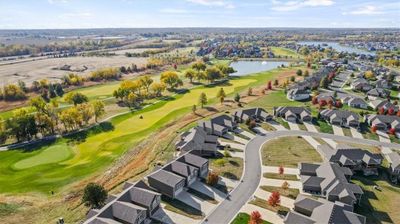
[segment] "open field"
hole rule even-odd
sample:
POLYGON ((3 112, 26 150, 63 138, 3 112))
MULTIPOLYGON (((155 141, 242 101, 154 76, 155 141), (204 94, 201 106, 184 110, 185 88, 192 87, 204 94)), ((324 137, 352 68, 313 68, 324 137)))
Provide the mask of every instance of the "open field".
POLYGON ((285 167, 297 167, 299 162, 322 162, 320 155, 316 152, 312 146, 301 137, 283 137, 281 138, 275 139, 268 142, 263 146, 262 153, 263 165, 274 166, 278 166, 282 165, 285 167))
POLYGON ((243 159, 234 157, 230 157, 228 158, 210 159, 210 169, 217 173, 221 176, 236 180, 239 180, 242 174, 243 170, 243 159))
POLYGON ((141 66, 145 64, 147 59, 145 58, 129 58, 122 55, 116 55, 118 56, 102 57, 79 57, 57 58, 51 58, 40 60, 0 66, 0 77, 2 81, 2 84, 16 83, 19 79, 29 84, 36 80, 47 79, 50 81, 58 81, 66 74, 71 72, 67 71, 54 69, 66 65, 70 65, 72 69, 81 69, 86 65, 87 70, 80 72, 72 72, 81 75, 87 74, 91 71, 106 67, 113 67, 128 66, 133 63, 141 66))

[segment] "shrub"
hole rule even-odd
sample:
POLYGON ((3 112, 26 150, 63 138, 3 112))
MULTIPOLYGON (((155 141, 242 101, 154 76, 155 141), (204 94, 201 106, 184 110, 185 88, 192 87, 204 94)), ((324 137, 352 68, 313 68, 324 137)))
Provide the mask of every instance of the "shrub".
POLYGON ((211 171, 210 173, 209 171, 206 182, 208 185, 214 186, 217 185, 219 177, 220 176, 216 173, 211 171))
POLYGON ((104 204, 107 198, 107 192, 104 188, 104 187, 95 183, 90 183, 85 187, 84 192, 82 199, 82 202, 85 203, 86 206, 93 208, 101 208, 104 204))

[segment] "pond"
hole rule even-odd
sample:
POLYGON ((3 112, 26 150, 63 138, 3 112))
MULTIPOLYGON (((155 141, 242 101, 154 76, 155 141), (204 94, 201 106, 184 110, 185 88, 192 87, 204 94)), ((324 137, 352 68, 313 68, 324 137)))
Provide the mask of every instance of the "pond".
POLYGON ((329 42, 311 41, 300 41, 302 42, 298 42, 298 44, 303 45, 312 45, 316 46, 320 45, 323 47, 331 47, 337 51, 340 52, 357 53, 355 54, 375 55, 375 52, 359 49, 359 48, 342 45, 340 43, 336 42, 329 42))
POLYGON ((288 62, 280 61, 239 61, 235 62, 232 62, 229 66, 233 67, 236 72, 230 75, 233 76, 244 76, 255 73, 267 71, 274 69, 282 65, 288 66, 288 62))

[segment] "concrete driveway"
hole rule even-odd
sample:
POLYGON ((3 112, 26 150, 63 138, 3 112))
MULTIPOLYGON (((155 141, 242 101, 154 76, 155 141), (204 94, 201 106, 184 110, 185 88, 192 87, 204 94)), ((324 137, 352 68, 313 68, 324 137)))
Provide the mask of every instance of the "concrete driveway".
POLYGON ((165 204, 162 203, 160 208, 152 215, 152 219, 153 218, 161 222, 162 223, 170 224, 183 223, 191 223, 195 224, 200 222, 202 220, 196 220, 176 213, 165 209, 165 204))
POLYGON ((218 139, 219 144, 223 146, 229 145, 231 148, 238 149, 244 151, 246 147, 245 145, 237 143, 225 141, 222 139, 218 139))
POLYGON ((363 135, 356 129, 352 127, 350 129, 351 133, 354 138, 363 139, 364 139, 363 135))
POLYGON ((252 204, 247 204, 243 206, 240 211, 241 212, 245 213, 250 214, 254 211, 258 211, 261 215, 261 217, 262 219, 275 224, 283 224, 283 218, 282 218, 275 212, 269 211, 271 210, 264 209, 260 207, 256 206, 252 204))
POLYGON ((247 131, 243 130, 239 128, 237 128, 234 132, 245 136, 251 139, 255 137, 255 135, 247 131))
POLYGON ((204 194, 220 202, 221 201, 226 198, 226 194, 202 182, 197 180, 189 187, 204 194))
POLYGON ((229 140, 234 141, 236 142, 244 145, 248 143, 249 140, 239 137, 233 134, 226 134, 222 137, 229 140))
POLYGON ((273 120, 269 121, 266 122, 269 124, 277 130, 277 131, 282 130, 287 130, 287 129, 277 122, 273 120))
POLYGON ((185 191, 180 192, 176 198, 176 199, 190 206, 191 207, 203 212, 203 213, 208 214, 216 205, 199 198, 194 195, 189 193, 185 191))
POLYGON ((268 131, 267 131, 261 127, 255 127, 254 130, 259 134, 264 135, 268 134, 268 131))
POLYGON ((299 125, 296 123, 292 122, 288 122, 288 124, 290 128, 290 130, 300 130, 299 125))
POLYGON ((289 183, 291 189, 292 188, 296 188, 300 190, 302 189, 302 185, 300 181, 296 181, 284 180, 277 179, 265 178, 263 177, 260 182, 260 186, 268 186, 281 187, 282 185, 285 181, 289 183))
POLYGON ((332 125, 332 128, 335 135, 345 136, 343 130, 340 126, 334 125, 332 125))
POLYGON ((304 122, 304 124, 307 130, 311 132, 318 133, 318 131, 315 126, 316 125, 314 125, 310 123, 304 122))

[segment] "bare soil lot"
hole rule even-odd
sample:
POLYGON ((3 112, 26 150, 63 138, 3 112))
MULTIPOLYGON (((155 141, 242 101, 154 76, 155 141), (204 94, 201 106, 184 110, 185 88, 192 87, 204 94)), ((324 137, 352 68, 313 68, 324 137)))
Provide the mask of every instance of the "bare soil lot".
POLYGON ((118 56, 104 57, 80 57, 58 58, 51 58, 40 60, 4 65, 0 65, 0 85, 15 83, 19 80, 24 81, 29 84, 36 80, 39 80, 45 78, 51 81, 59 81, 65 74, 69 73, 69 71, 54 69, 65 65, 69 65, 73 68, 79 69, 84 67, 88 68, 82 72, 73 72, 81 75, 85 75, 92 71, 106 67, 111 67, 128 66, 133 63, 139 66, 145 65, 147 58, 129 58, 122 55, 116 55, 118 56))

